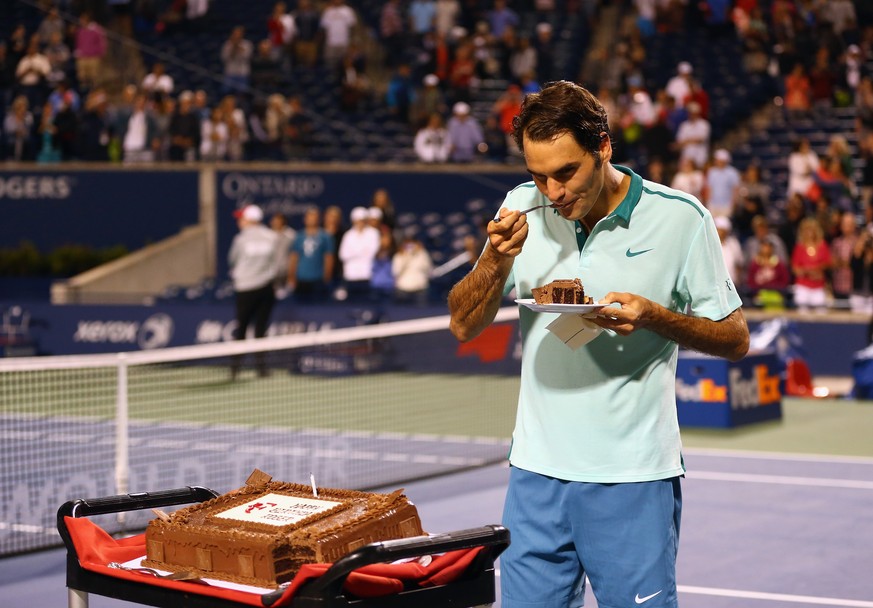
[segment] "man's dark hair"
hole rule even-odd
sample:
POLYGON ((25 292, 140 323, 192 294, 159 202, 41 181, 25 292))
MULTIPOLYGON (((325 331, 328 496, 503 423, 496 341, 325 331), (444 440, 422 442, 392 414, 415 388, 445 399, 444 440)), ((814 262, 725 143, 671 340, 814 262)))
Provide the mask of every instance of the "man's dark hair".
POLYGON ((585 88, 568 81, 558 81, 547 84, 540 92, 527 95, 523 101, 520 113, 513 120, 513 138, 523 153, 523 139, 525 135, 529 140, 540 142, 549 141, 564 133, 570 133, 582 149, 597 157, 603 132, 609 137, 609 130, 606 110, 595 96, 585 88))

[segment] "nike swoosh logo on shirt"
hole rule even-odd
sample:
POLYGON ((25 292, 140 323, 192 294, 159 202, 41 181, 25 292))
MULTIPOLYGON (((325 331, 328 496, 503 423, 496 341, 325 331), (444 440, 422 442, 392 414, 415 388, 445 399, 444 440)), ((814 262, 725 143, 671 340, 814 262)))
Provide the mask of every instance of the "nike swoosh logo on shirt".
POLYGON ((632 252, 629 247, 626 251, 626 256, 630 258, 631 257, 633 257, 652 251, 652 249, 653 248, 632 252))
POLYGON ((642 604, 660 594, 663 590, 659 590, 659 591, 655 593, 641 598, 637 593, 634 600, 636 604, 642 604))

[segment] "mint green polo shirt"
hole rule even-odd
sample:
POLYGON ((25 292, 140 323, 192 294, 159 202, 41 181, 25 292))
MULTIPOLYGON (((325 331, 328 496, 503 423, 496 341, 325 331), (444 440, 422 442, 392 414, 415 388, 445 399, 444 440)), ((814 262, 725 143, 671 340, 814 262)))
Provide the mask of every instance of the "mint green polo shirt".
MULTIPOLYGON (((623 337, 607 331, 575 352, 545 328, 557 315, 520 308, 520 327, 523 346, 520 394, 510 457, 513 466, 560 479, 601 483, 650 481, 684 474, 675 397, 675 381, 678 344, 645 329, 623 337)), ((587 294, 597 299, 612 291, 636 293, 675 311, 718 321, 742 305, 725 266, 717 233, 711 215, 694 196, 645 180, 625 167, 615 167, 632 178, 630 189, 622 203, 587 234, 580 223, 566 220, 550 208, 528 214, 529 234, 505 288, 515 287, 518 298, 531 298, 531 289, 557 279, 580 278, 587 294)), ((505 198, 504 207, 515 210, 549 202, 531 181, 514 188, 505 198)))

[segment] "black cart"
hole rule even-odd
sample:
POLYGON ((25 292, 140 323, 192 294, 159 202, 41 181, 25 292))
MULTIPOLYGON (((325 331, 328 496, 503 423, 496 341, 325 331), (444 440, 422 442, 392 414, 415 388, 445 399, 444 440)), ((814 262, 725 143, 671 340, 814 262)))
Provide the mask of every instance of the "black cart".
MULTIPOLYGON (((455 607, 464 608, 492 604, 495 600, 495 560, 510 543, 509 531, 499 524, 435 535, 373 543, 360 548, 339 559, 321 576, 306 583, 295 593, 290 606, 296 608, 396 608, 402 607, 431 608, 455 607), (469 567, 457 578, 443 585, 424 587, 413 586, 400 592, 375 598, 361 598, 350 596, 342 590, 344 583, 351 572, 364 566, 476 547, 482 547, 469 567)), ((134 581, 82 568, 64 517, 77 518, 201 502, 218 496, 213 490, 198 485, 175 489, 69 501, 59 508, 57 518, 58 529, 67 550, 67 570, 68 608, 87 608, 89 593, 151 606, 174 608, 237 608, 250 605, 198 593, 203 586, 193 583, 170 589, 152 584, 149 577, 134 581)), ((261 605, 269 607, 282 596, 282 589, 259 596, 261 605)))

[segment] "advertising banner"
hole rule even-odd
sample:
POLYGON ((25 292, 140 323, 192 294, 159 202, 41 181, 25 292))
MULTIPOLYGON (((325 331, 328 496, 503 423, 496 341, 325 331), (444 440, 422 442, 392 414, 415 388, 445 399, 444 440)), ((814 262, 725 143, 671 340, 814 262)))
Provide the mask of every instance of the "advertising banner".
POLYGON ((16 248, 23 241, 30 241, 43 253, 67 244, 83 244, 97 249, 122 245, 132 251, 175 234, 185 227, 199 222, 198 175, 196 171, 104 171, 41 172, 37 171, 0 171, 0 208, 3 212, 3 219, 0 223, 0 248, 16 248))
POLYGON ((683 351, 678 358, 676 390, 678 413, 680 426, 710 427, 731 427, 768 420, 782 418, 781 405, 784 386, 784 366, 773 353, 750 354, 736 363, 714 357, 683 351))
MULTIPOLYGON (((223 304, 138 306, 56 306, 40 303, 31 303, 16 307, 16 316, 8 318, 5 323, 15 341, 0 345, 9 349, 6 356, 90 354, 124 352, 233 341, 235 326, 233 302, 223 304)), ((447 331, 413 333, 325 348, 316 347, 306 348, 295 361, 295 372, 331 376, 401 370, 422 373, 470 373, 515 374, 519 372, 520 349, 517 321, 493 324, 474 340, 461 344, 447 331)), ((273 313, 268 335, 288 335, 363 325, 372 321, 369 310, 345 305, 305 306, 279 302, 273 313)), ((444 306, 425 309, 416 307, 388 306, 382 312, 384 321, 400 321, 447 314, 444 306)))

